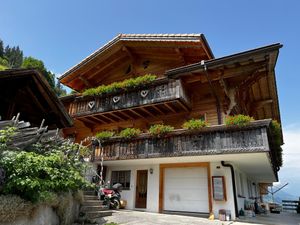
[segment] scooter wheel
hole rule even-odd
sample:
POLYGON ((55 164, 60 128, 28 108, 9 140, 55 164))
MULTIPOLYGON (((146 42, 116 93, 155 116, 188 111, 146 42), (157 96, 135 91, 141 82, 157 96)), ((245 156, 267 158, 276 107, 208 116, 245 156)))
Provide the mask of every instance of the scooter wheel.
POLYGON ((120 209, 120 201, 117 199, 112 199, 111 202, 111 208, 114 209, 120 209))

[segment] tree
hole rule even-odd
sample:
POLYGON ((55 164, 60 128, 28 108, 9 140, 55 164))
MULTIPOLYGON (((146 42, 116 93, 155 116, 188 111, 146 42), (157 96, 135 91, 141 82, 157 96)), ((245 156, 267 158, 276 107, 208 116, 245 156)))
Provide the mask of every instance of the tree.
POLYGON ((4 53, 4 57, 8 62, 10 68, 20 68, 22 64, 23 60, 23 51, 20 50, 19 46, 10 48, 8 44, 5 48, 4 53))
POLYGON ((4 52, 4 47, 3 42, 0 38, 0 58, 3 58, 4 52))
POLYGON ((64 90, 60 82, 58 80, 55 87, 55 93, 59 96, 65 96, 67 94, 65 88, 64 90))
POLYGON ((22 68, 35 69, 36 69, 45 77, 48 82, 50 86, 54 91, 55 88, 55 75, 49 71, 48 72, 46 68, 44 65, 43 61, 33 58, 35 57, 28 56, 30 57, 25 57, 22 64, 22 68))

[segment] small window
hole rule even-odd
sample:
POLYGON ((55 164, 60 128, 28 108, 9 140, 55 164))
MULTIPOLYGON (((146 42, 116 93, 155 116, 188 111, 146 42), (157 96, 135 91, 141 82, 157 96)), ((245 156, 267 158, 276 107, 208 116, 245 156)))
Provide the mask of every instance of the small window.
POLYGON ((123 188, 123 190, 129 190, 130 188, 130 177, 131 171, 112 171, 111 178, 111 184, 113 185, 117 183, 118 183, 122 184, 123 188))

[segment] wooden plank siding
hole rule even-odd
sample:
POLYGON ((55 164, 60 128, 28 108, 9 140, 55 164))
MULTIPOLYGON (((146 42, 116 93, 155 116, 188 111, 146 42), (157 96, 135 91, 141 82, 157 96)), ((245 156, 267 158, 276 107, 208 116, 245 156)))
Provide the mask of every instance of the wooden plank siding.
MULTIPOLYGON (((253 122, 249 127, 239 127, 229 128, 223 125, 207 128, 192 132, 187 130, 178 130, 164 137, 154 137, 146 134, 140 138, 132 139, 120 139, 116 138, 102 143, 104 159, 109 160, 135 159, 148 158, 171 157, 177 156, 208 155, 232 153, 255 152, 270 151, 267 133, 267 127, 271 120, 253 122)), ((100 161, 100 155, 95 154, 95 159, 100 161)), ((95 152, 100 152, 99 150, 95 152)))
POLYGON ((79 117, 93 114, 97 114, 112 111, 137 107, 153 104, 178 100, 182 102, 186 107, 190 108, 190 102, 189 98, 183 88, 182 84, 180 80, 158 80, 158 82, 153 82, 153 84, 128 91, 123 91, 112 95, 89 97, 79 97, 74 100, 70 105, 68 110, 71 116, 79 117), (143 97, 142 92, 147 93, 143 97))

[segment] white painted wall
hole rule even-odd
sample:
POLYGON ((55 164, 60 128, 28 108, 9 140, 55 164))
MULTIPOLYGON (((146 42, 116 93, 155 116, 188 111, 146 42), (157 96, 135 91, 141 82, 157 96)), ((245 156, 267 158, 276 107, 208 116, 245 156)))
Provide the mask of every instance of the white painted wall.
MULTIPOLYGON (((234 200, 232 182, 231 173, 230 168, 226 167, 222 167, 221 162, 211 162, 210 166, 211 170, 211 176, 224 176, 225 180, 226 188, 226 194, 227 200, 225 201, 217 201, 213 200, 213 211, 215 218, 218 218, 220 209, 230 210, 232 219, 235 219, 235 215, 234 200)), ((213 195, 212 198, 213 199, 213 195)))
POLYGON ((158 212, 159 196, 159 165, 157 164, 154 164, 150 165, 128 166, 109 166, 107 170, 107 180, 111 180, 111 172, 114 171, 130 170, 131 172, 130 183, 130 190, 123 190, 121 193, 121 197, 127 201, 127 209, 135 209, 135 200, 136 180, 137 170, 148 170, 148 181, 147 200, 146 211, 153 212, 158 212), (152 175, 149 171, 151 167, 153 169, 153 173, 152 175))

